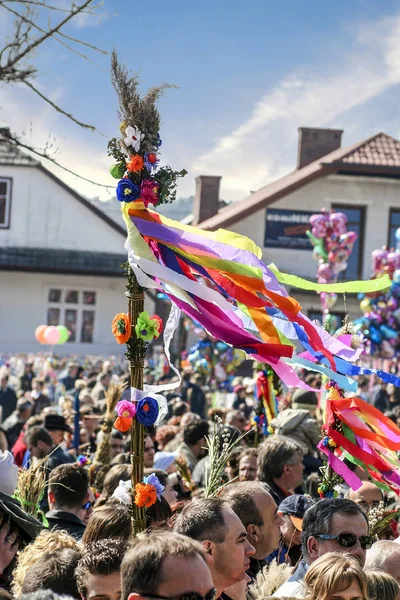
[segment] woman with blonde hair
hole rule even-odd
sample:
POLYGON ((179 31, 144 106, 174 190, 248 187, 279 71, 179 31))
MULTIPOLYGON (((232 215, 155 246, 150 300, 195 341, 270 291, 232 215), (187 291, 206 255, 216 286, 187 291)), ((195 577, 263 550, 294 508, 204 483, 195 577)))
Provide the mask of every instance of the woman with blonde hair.
POLYGON ((59 550, 68 549, 79 551, 80 547, 77 541, 71 536, 64 531, 51 531, 44 529, 33 541, 17 554, 17 562, 12 574, 12 584, 11 586, 14 597, 20 596, 22 589, 23 582, 28 571, 33 565, 47 553, 53 553, 59 550))
POLYGON ((363 570, 359 562, 353 557, 348 555, 335 553, 327 553, 315 561, 309 568, 304 579, 305 589, 305 600, 368 600, 367 585, 366 575, 363 570))
POLYGON ((395 578, 383 571, 376 569, 378 570, 370 570, 366 572, 368 592, 369 600, 400 600, 400 588, 395 578))

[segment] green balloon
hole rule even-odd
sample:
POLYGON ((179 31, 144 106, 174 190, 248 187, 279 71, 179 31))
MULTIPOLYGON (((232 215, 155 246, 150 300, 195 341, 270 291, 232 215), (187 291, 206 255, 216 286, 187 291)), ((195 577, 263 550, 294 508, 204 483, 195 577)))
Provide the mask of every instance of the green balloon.
POLYGON ((110 167, 110 173, 113 177, 117 179, 121 179, 124 175, 126 168, 124 164, 122 163, 117 163, 119 164, 115 164, 110 167))
POLYGON ((59 344, 63 344, 66 343, 69 338, 70 334, 70 333, 67 327, 63 325, 59 325, 58 324, 57 329, 60 333, 59 339, 57 343, 59 344))

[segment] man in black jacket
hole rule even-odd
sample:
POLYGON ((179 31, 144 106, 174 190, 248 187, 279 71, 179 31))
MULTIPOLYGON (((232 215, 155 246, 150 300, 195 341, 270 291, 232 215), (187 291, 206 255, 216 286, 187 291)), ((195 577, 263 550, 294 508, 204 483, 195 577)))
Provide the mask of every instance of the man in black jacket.
POLYGON ((48 492, 48 501, 50 509, 46 514, 50 529, 64 530, 78 540, 82 537, 85 529, 85 525, 80 517, 90 500, 89 480, 87 472, 84 467, 76 464, 63 464, 53 470, 49 479, 48 492))

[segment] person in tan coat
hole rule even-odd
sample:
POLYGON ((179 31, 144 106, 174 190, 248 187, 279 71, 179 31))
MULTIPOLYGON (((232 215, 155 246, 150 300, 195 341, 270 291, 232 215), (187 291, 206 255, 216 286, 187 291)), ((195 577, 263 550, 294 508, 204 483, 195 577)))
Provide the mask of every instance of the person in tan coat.
POLYGON ((292 400, 292 407, 284 409, 277 417, 271 421, 271 425, 274 429, 276 434, 290 438, 297 442, 302 448, 304 453, 303 462, 305 469, 305 475, 318 471, 322 465, 317 448, 317 446, 322 436, 321 431, 315 416, 318 400, 315 392, 298 389, 294 392, 292 400))

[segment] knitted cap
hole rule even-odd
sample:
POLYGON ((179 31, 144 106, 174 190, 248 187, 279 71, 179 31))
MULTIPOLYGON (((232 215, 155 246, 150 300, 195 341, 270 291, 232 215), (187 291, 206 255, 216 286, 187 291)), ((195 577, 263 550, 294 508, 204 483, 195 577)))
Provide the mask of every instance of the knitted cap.
POLYGON ((318 404, 318 400, 317 395, 315 392, 299 389, 297 389, 294 393, 292 397, 292 408, 296 409, 311 410, 315 410, 318 404))

